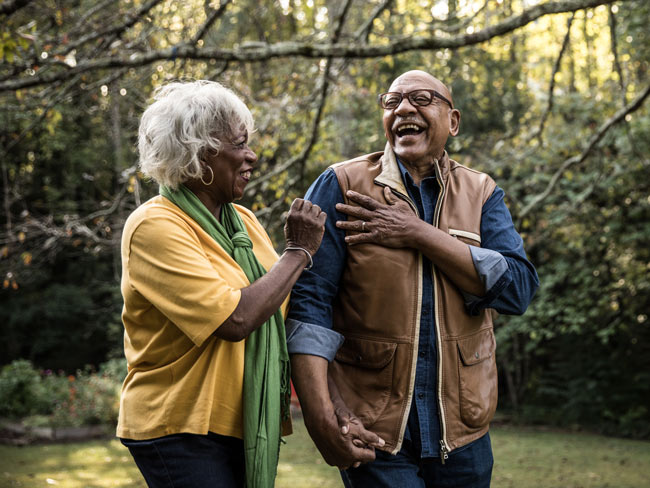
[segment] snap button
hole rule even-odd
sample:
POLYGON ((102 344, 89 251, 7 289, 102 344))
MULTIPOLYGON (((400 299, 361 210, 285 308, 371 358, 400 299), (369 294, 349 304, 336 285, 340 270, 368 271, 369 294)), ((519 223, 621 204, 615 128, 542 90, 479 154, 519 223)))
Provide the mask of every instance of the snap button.
POLYGON ((477 352, 475 352, 475 358, 478 359, 479 357, 479 353, 477 352))

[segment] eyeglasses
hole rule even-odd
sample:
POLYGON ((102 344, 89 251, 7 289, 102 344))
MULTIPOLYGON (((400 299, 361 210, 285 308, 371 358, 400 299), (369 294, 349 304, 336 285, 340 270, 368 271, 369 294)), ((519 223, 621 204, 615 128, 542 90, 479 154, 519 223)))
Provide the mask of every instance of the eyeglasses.
POLYGON ((409 101, 413 106, 427 106, 431 104, 434 98, 438 98, 448 104, 450 108, 454 109, 451 101, 435 90, 427 89, 418 89, 408 93, 392 92, 383 93, 377 96, 380 107, 387 110, 393 110, 397 108, 402 101, 405 95, 409 101))

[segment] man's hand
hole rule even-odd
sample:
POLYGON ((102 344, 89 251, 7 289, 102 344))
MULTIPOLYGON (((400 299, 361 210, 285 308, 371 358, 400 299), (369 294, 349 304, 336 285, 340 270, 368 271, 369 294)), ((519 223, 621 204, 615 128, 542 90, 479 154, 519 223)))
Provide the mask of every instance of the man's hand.
POLYGON ((359 419, 344 406, 338 406, 328 412, 324 411, 316 418, 305 415, 305 424, 313 441, 326 462, 330 465, 343 469, 351 467, 357 467, 361 464, 374 461, 375 457, 375 447, 381 447, 386 443, 375 434, 365 429, 359 419))
POLYGON ((326 462, 330 465, 344 469, 364 463, 373 461, 375 457, 374 448, 383 446, 385 442, 373 433, 366 430, 360 422, 345 405, 334 382, 327 377, 328 361, 323 357, 306 354, 292 354, 291 358, 293 382, 301 404, 304 422, 311 437, 326 462))
POLYGON ((358 234, 346 236, 345 240, 347 244, 375 243, 387 247, 396 248, 413 247, 412 238, 418 226, 422 222, 406 202, 395 197, 389 187, 384 187, 384 194, 388 204, 383 204, 369 196, 363 195, 351 190, 347 191, 346 195, 351 201, 356 202, 359 206, 343 204, 337 204, 335 209, 359 220, 352 221, 336 221, 337 228, 359 232, 358 234))
POLYGON ((476 296, 484 296, 486 289, 475 268, 469 246, 463 242, 420 219, 406 202, 396 197, 389 188, 384 187, 384 196, 389 204, 383 204, 372 198, 350 190, 346 192, 347 197, 361 206, 341 204, 336 205, 336 209, 359 220, 352 221, 336 221, 336 227, 360 233, 344 237, 347 244, 374 243, 385 247, 400 248, 412 248, 419 251, 444 273, 461 289, 476 296))

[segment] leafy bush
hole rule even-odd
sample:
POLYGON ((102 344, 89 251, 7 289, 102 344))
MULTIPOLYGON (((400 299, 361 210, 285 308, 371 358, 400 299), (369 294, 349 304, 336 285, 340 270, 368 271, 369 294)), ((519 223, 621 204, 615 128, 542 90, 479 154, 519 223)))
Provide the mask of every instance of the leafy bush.
POLYGON ((115 424, 119 406, 119 391, 126 372, 126 366, 124 360, 112 360, 101 365, 98 373, 89 367, 84 370, 78 370, 76 375, 66 375, 61 372, 55 373, 49 370, 39 372, 28 360, 17 360, 3 368, 0 374, 0 415, 12 418, 30 418, 25 422, 29 424, 48 425, 53 427, 104 424, 115 424))
POLYGON ((40 374, 33 367, 28 360, 17 360, 4 367, 0 373, 0 415, 15 418, 34 414, 47 413, 48 403, 46 399, 46 389, 40 374))

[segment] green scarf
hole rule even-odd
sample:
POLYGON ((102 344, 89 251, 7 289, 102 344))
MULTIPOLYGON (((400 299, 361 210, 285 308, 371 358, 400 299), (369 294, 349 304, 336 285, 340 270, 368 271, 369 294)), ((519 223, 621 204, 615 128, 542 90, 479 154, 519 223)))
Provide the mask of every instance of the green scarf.
MULTIPOLYGON (((246 340, 243 392, 244 411, 243 416, 246 481, 247 488, 264 488, 273 486, 277 470, 281 435, 281 420, 289 419, 290 385, 290 368, 282 313, 279 309, 259 328, 250 334, 246 340)), ((176 192, 165 186, 160 186, 160 194, 170 200, 191 217, 238 263, 251 284, 267 272, 253 254, 251 241, 241 218, 231 203, 223 205, 221 209, 222 225, 190 189, 182 185, 176 192)))

